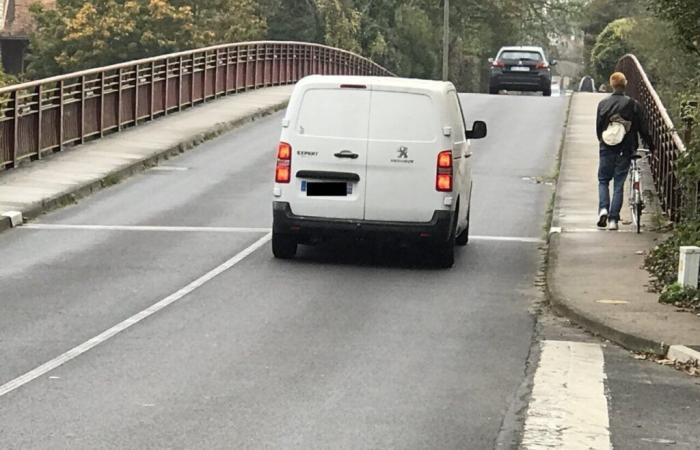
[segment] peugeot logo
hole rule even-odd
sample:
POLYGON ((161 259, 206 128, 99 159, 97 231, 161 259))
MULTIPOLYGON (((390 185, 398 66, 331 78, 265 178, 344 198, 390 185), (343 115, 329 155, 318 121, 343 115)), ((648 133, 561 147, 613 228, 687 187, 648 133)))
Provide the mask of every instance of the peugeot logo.
POLYGON ((398 154, 398 157, 401 158, 407 159, 408 157, 408 148, 404 146, 402 146, 397 150, 398 154))

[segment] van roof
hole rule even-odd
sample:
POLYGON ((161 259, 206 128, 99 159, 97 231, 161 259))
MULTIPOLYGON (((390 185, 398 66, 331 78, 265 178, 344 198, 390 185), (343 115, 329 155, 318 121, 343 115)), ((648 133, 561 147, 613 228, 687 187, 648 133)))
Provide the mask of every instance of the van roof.
POLYGON ((342 76, 334 75, 328 76, 316 75, 312 75, 304 78, 296 84, 301 87, 325 87, 347 85, 364 85, 371 89, 383 88, 396 89, 404 89, 412 91, 420 91, 441 94, 452 90, 456 90, 454 86, 451 82, 393 77, 359 76, 342 76))

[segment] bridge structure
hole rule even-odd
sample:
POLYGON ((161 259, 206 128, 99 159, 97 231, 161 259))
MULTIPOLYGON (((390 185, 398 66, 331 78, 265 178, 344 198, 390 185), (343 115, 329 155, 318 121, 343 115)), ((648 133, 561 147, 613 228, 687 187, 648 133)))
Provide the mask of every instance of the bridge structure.
MULTIPOLYGON (((220 45, 102 67, 7 87, 0 89, 0 170, 14 167, 26 160, 40 159, 46 154, 55 152, 201 104, 226 96, 261 88, 293 84, 301 78, 311 74, 333 74, 394 76, 390 71, 367 59, 350 52, 317 44, 294 42, 261 41, 220 45)), ((657 153, 651 154, 651 168, 663 209, 672 220, 679 220, 683 212, 697 212, 700 204, 700 181, 694 186, 681 186, 675 170, 678 160, 687 150, 665 107, 635 55, 625 55, 618 62, 617 69, 625 73, 630 81, 628 93, 642 103, 657 153)))

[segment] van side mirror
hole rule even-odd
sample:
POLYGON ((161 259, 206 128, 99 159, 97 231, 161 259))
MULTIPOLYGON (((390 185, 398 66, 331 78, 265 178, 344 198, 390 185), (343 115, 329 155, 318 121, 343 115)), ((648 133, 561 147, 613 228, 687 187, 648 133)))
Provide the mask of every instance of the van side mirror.
POLYGON ((556 66, 558 63, 559 62, 555 59, 554 59, 550 62, 550 66, 556 66))
POLYGON ((481 121, 475 121, 473 124, 472 130, 468 130, 466 134, 468 139, 481 139, 487 137, 487 126, 485 122, 481 121))
POLYGON ((494 61, 494 58, 490 57, 489 59, 488 57, 488 61, 491 65, 494 61))

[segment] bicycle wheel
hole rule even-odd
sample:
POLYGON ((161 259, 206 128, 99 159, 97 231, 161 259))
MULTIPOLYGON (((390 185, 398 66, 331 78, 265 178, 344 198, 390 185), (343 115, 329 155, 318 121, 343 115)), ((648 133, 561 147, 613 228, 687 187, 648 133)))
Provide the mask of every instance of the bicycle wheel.
POLYGON ((636 214, 636 231, 638 235, 641 231, 641 219, 642 215, 643 205, 641 201, 637 201, 635 205, 636 214))

